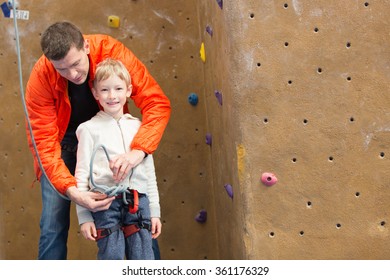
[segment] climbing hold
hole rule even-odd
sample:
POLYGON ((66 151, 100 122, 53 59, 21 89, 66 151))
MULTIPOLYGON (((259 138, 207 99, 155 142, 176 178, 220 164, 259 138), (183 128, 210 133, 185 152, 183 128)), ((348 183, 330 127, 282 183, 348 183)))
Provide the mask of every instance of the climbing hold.
POLYGON ((224 188, 225 188, 226 191, 229 196, 229 197, 233 199, 233 189, 231 185, 229 184, 225 184, 224 188))
POLYGON ((223 8, 223 0, 216 0, 218 4, 221 9, 223 8))
POLYGON ((206 60, 206 57, 204 44, 202 41, 200 51, 200 57, 203 62, 207 61, 206 60))
POLYGON ((188 100, 190 104, 194 106, 197 105, 198 101, 198 97, 197 94, 193 93, 192 93, 188 96, 188 100))
POLYGON ((277 183, 278 179, 277 178, 273 173, 266 172, 262 174, 261 179, 262 183, 266 185, 267 186, 271 186, 277 183))
POLYGON ((114 28, 118 28, 120 24, 120 20, 118 16, 116 16, 112 15, 108 17, 108 21, 107 22, 108 26, 114 28))
POLYGON ((212 137, 210 133, 207 133, 206 136, 206 144, 211 146, 212 144, 212 137))
POLYGON ((216 90, 215 89, 215 93, 214 91, 216 98, 217 98, 220 105, 222 105, 222 93, 216 90))
POLYGON ((1 4, 1 7, 4 17, 9 18, 10 18, 11 11, 6 2, 5 2, 1 4))
POLYGON ((200 210, 198 214, 195 216, 195 220, 200 223, 205 223, 207 220, 207 211, 203 209, 201 210, 200 210))
POLYGON ((212 28, 208 25, 206 27, 206 32, 212 37, 213 36, 213 32, 212 28))

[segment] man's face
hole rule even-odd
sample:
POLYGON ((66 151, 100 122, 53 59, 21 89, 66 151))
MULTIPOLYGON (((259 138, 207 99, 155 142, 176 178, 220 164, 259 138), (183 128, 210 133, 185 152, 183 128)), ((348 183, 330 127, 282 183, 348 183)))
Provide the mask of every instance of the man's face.
POLYGON ((63 59, 57 60, 50 60, 50 61, 61 76, 65 78, 71 82, 78 85, 83 84, 86 80, 88 76, 89 68, 89 61, 88 57, 89 51, 89 46, 87 42, 84 42, 84 48, 78 51, 76 47, 71 47, 67 55, 63 59))

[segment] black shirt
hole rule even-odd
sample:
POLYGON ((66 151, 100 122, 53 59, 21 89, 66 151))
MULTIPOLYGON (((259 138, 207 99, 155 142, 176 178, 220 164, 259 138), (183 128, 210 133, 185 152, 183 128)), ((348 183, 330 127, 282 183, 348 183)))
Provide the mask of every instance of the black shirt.
POLYGON ((98 104, 93 95, 88 83, 88 77, 83 84, 79 85, 73 83, 68 80, 68 91, 71 107, 71 114, 69 124, 66 133, 62 142, 62 144, 77 145, 77 138, 75 133, 78 126, 82 123, 92 118, 100 110, 98 104))

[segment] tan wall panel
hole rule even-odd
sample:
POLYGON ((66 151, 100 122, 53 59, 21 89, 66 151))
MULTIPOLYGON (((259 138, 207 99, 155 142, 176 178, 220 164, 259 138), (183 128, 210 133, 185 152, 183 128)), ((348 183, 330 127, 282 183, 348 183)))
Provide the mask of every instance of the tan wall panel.
MULTIPOLYGON (((164 232, 159 240, 164 259, 389 259, 389 173, 388 169, 390 106, 387 94, 390 76, 388 28, 390 24, 386 11, 390 9, 390 1, 250 1, 224 1, 223 10, 213 1, 115 1, 106 6, 98 1, 82 7, 75 1, 44 3, 49 12, 43 13, 36 2, 20 7, 31 11, 30 22, 20 22, 22 46, 29 46, 22 50, 25 82, 34 62, 39 55, 39 34, 49 22, 62 18, 72 20, 87 33, 98 32, 110 34, 127 44, 144 62, 172 101, 172 118, 156 155, 157 173, 161 196, 164 232), (266 187, 260 181, 262 172, 274 172, 279 181, 273 187, 266 187), (122 21, 119 30, 106 27, 107 15, 117 14, 122 21), (194 222, 194 217, 201 208, 208 210, 208 221, 202 225, 194 222), (192 92, 199 94, 199 104, 195 107, 188 104, 187 95, 192 92), (206 63, 199 59, 200 42, 205 43, 206 63), (233 200, 226 194, 225 184, 233 185, 233 200), (219 105, 214 93, 217 89, 223 95, 223 105, 219 105), (212 133, 212 147, 205 144, 205 133, 212 133), (212 37, 206 31, 206 25, 213 29, 212 37)), ((11 21, 1 18, 1 32, 7 36, 0 43, 0 62, 9 67, 0 69, 0 127, 4 139, 1 143, 2 186, 0 194, 1 214, 0 258, 11 259, 36 258, 40 204, 39 187, 29 189, 33 176, 24 132, 11 21)), ((77 234, 78 225, 73 217, 69 247, 69 259, 94 259, 96 248, 77 234)))
POLYGON ((227 231, 219 230, 219 246, 221 258, 275 259, 385 259, 389 257, 388 220, 390 192, 388 163, 390 107, 387 95, 389 75, 388 21, 386 14, 390 7, 390 1, 225 1, 223 11, 212 3, 204 6, 203 25, 213 22, 216 35, 211 39, 204 35, 209 62, 205 67, 207 91, 210 101, 207 105, 209 125, 216 142, 212 149, 213 177, 216 196, 216 215, 227 231), (259 181, 263 172, 274 172, 279 180, 275 186, 266 187, 259 181), (235 189, 233 202, 229 203, 223 196, 222 185, 229 181, 235 189), (220 108, 213 96, 214 89, 222 89, 225 104, 220 108), (225 250, 227 244, 233 245, 225 250))
MULTIPOLYGON (((199 28, 196 1, 109 1, 90 1, 86 3, 72 0, 68 1, 20 1, 20 9, 30 11, 29 21, 18 21, 20 37, 24 84, 26 84, 31 68, 41 53, 39 45, 40 33, 51 23, 61 20, 70 20, 79 26, 84 33, 106 33, 120 40, 134 52, 146 65, 172 102, 172 117, 160 146, 155 155, 156 168, 161 199, 163 227, 163 235, 159 238, 162 259, 192 259, 217 258, 215 227, 211 182, 211 167, 209 163, 209 148, 204 142, 206 118, 202 98, 203 80, 202 63, 199 57, 199 28), (208 221, 205 225, 197 223, 194 218, 200 209, 208 210, 208 221), (120 16, 120 25, 118 29, 107 27, 107 20, 110 15, 120 16), (194 107, 188 103, 187 96, 192 92, 198 93, 200 101, 199 105, 194 107)), ((39 182, 31 190, 30 186, 34 178, 32 167, 32 158, 27 146, 24 128, 24 118, 19 90, 13 20, 2 17, 0 27, 3 38, 0 43, 0 98, 1 114, 0 125, 2 137, 0 154, 1 160, 1 220, 0 259, 33 259, 37 257, 41 204, 39 182)), ((69 259, 94 259, 96 255, 96 244, 86 241, 78 232, 77 220, 73 206, 71 228, 69 232, 68 255, 69 259)), ((133 104, 129 104, 134 115, 141 116, 133 104)))

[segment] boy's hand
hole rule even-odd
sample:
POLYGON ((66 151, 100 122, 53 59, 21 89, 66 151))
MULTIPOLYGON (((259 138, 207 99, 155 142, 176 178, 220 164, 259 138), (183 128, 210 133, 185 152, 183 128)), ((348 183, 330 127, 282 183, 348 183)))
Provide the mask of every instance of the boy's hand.
POLYGON ((96 227, 94 222, 87 222, 85 223, 84 223, 80 226, 80 230, 83 236, 88 240, 90 240, 95 241, 97 236, 97 232, 96 227))
POLYGON ((152 227, 151 231, 152 235, 152 238, 155 239, 161 234, 162 225, 160 219, 161 218, 151 218, 152 227))

